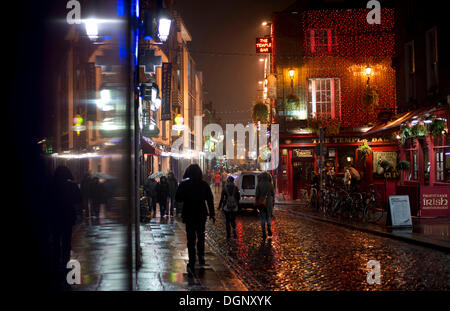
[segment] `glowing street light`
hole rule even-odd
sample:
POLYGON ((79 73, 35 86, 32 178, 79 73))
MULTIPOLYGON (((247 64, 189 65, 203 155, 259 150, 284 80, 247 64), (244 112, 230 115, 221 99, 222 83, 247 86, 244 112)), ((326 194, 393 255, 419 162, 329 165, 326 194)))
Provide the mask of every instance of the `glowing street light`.
POLYGON ((372 69, 371 67, 367 66, 365 69, 365 73, 367 77, 367 86, 369 86, 370 78, 371 75, 373 70, 372 69))

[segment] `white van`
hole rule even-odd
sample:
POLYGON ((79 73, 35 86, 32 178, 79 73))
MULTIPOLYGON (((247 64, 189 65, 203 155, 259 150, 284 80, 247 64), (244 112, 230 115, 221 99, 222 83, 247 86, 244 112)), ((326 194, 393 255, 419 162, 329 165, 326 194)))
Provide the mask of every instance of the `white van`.
POLYGON ((258 181, 258 176, 264 172, 258 171, 245 171, 247 172, 242 172, 236 177, 235 183, 239 190, 241 198, 239 202, 239 208, 254 208, 255 198, 256 189, 258 181))

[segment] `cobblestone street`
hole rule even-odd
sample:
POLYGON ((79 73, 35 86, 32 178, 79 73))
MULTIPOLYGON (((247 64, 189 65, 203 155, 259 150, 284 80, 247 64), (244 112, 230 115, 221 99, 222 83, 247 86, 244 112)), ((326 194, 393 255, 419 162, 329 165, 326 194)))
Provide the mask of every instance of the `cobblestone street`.
POLYGON ((273 239, 262 240, 259 217, 256 213, 250 210, 242 210, 237 217, 237 227, 238 239, 226 241, 225 226, 223 216, 219 211, 215 225, 208 222, 207 227, 208 244, 230 264, 251 290, 259 290, 414 290, 450 290, 450 255, 439 251, 375 235, 293 215, 286 206, 276 206, 272 223, 273 239), (369 260, 378 260, 381 266, 381 284, 368 284, 366 277, 370 269, 366 267, 369 260))

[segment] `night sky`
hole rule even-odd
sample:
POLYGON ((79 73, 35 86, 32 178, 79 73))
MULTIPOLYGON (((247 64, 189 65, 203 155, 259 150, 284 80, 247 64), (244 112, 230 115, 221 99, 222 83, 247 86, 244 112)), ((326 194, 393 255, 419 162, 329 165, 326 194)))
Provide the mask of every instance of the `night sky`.
POLYGON ((270 28, 261 26, 262 21, 270 19, 272 12, 281 11, 296 1, 294 0, 241 0, 237 1, 197 0, 175 0, 175 8, 179 13, 192 37, 189 48, 199 71, 203 71, 205 90, 209 93, 205 95, 205 102, 212 101, 219 117, 230 123, 246 123, 251 121, 250 109, 255 100, 258 81, 263 79, 263 64, 258 61, 259 56, 255 54, 255 38, 269 34, 270 28), (224 54, 239 54, 237 55, 222 55, 224 54))

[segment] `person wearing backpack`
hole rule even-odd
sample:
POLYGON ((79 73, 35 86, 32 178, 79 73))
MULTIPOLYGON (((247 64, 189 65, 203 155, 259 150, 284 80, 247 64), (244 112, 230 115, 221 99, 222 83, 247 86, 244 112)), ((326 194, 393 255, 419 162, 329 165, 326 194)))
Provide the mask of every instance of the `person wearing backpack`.
POLYGON ((218 208, 220 209, 222 208, 224 212, 226 221, 226 227, 227 241, 230 237, 231 227, 233 230, 233 238, 237 239, 236 228, 236 214, 238 210, 238 206, 240 198, 239 190, 234 184, 234 179, 231 175, 227 179, 225 184, 222 190, 220 203, 218 208))
POLYGON ((272 236, 271 225, 271 220, 274 202, 274 188, 271 177, 267 172, 265 172, 258 176, 258 184, 256 189, 255 198, 255 205, 257 205, 260 213, 260 217, 262 233, 262 238, 266 240, 266 229, 265 227, 267 222, 267 228, 268 236, 271 237, 272 236))

